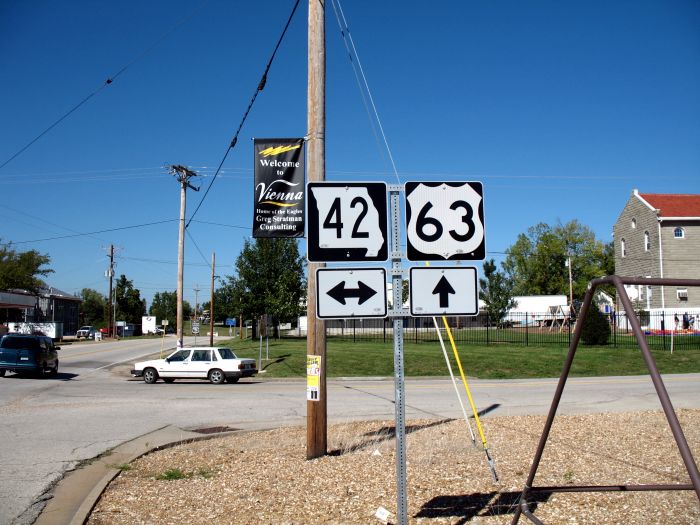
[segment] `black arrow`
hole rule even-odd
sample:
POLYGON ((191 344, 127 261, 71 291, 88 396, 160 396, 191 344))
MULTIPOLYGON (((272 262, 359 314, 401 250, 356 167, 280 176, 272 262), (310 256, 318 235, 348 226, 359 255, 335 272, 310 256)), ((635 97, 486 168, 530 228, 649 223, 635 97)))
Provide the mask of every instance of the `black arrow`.
POLYGON ((440 308, 445 308, 449 307, 449 294, 455 294, 455 291, 448 281, 444 275, 443 275, 437 284, 432 293, 433 294, 439 294, 440 308))
POLYGON ((345 288, 345 281, 341 281, 341 282, 328 291, 327 295, 334 299, 343 305, 347 304, 346 303, 345 299, 351 297, 357 297, 359 306, 376 294, 377 292, 361 281, 358 281, 358 288, 345 288))

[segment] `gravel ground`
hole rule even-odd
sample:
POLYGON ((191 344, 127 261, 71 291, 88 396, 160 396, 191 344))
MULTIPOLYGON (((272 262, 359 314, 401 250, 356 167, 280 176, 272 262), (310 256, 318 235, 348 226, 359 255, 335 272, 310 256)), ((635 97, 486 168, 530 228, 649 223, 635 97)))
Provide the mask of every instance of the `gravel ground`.
MULTIPOLYGON (((331 425, 328 431, 329 455, 306 461, 306 429, 297 427, 236 434, 159 451, 140 458, 112 482, 90 516, 89 525, 242 523, 295 524, 380 524, 375 511, 382 506, 395 514, 396 496, 393 421, 376 421, 331 425)), ((527 476, 545 418, 541 416, 488 417, 481 420, 501 481, 493 483, 483 449, 473 446, 464 420, 416 420, 407 423, 408 514, 410 523, 463 524, 510 524, 515 502, 527 476)), ((534 485, 689 483, 689 479, 662 411, 557 417, 534 485)), ((538 504, 534 515, 548 524, 700 524, 700 504, 694 491, 668 491, 664 492, 551 494, 538 504)), ((682 410, 677 413, 696 461, 700 454, 700 410, 682 410)), ((531 523, 522 516, 519 523, 531 523)))

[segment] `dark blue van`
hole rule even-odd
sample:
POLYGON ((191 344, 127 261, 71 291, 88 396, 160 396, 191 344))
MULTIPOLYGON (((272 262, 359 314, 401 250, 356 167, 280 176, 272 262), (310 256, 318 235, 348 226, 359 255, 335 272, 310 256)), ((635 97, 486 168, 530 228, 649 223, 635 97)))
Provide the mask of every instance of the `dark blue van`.
POLYGON ((19 374, 34 374, 42 377, 48 374, 53 375, 57 374, 59 363, 57 350, 61 347, 55 346, 51 338, 44 336, 17 334, 6 334, 0 340, 0 377, 4 377, 7 370, 19 374))

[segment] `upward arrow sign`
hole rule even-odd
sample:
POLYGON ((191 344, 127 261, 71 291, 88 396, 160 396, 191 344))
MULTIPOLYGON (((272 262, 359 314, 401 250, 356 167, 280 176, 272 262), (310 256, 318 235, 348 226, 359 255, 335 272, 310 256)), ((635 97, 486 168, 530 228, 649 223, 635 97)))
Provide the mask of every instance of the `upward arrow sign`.
POLYGON ((439 303, 440 308, 449 308, 449 294, 456 294, 454 289, 443 274, 435 287, 432 293, 433 295, 438 294, 439 296, 439 303))
POLYGON ((376 291, 361 281, 358 281, 358 288, 345 288, 345 281, 342 281, 325 293, 343 305, 346 305, 346 299, 350 297, 358 297, 358 305, 361 305, 377 293, 376 291))

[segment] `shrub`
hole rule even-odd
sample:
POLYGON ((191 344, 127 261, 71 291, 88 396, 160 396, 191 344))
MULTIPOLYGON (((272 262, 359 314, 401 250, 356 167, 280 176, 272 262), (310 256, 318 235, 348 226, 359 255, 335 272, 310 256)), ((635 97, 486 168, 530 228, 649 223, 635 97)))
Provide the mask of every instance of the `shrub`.
POLYGON ((581 339, 585 345, 607 345, 611 334, 610 326, 606 317, 594 304, 591 304, 585 319, 583 321, 581 339))

